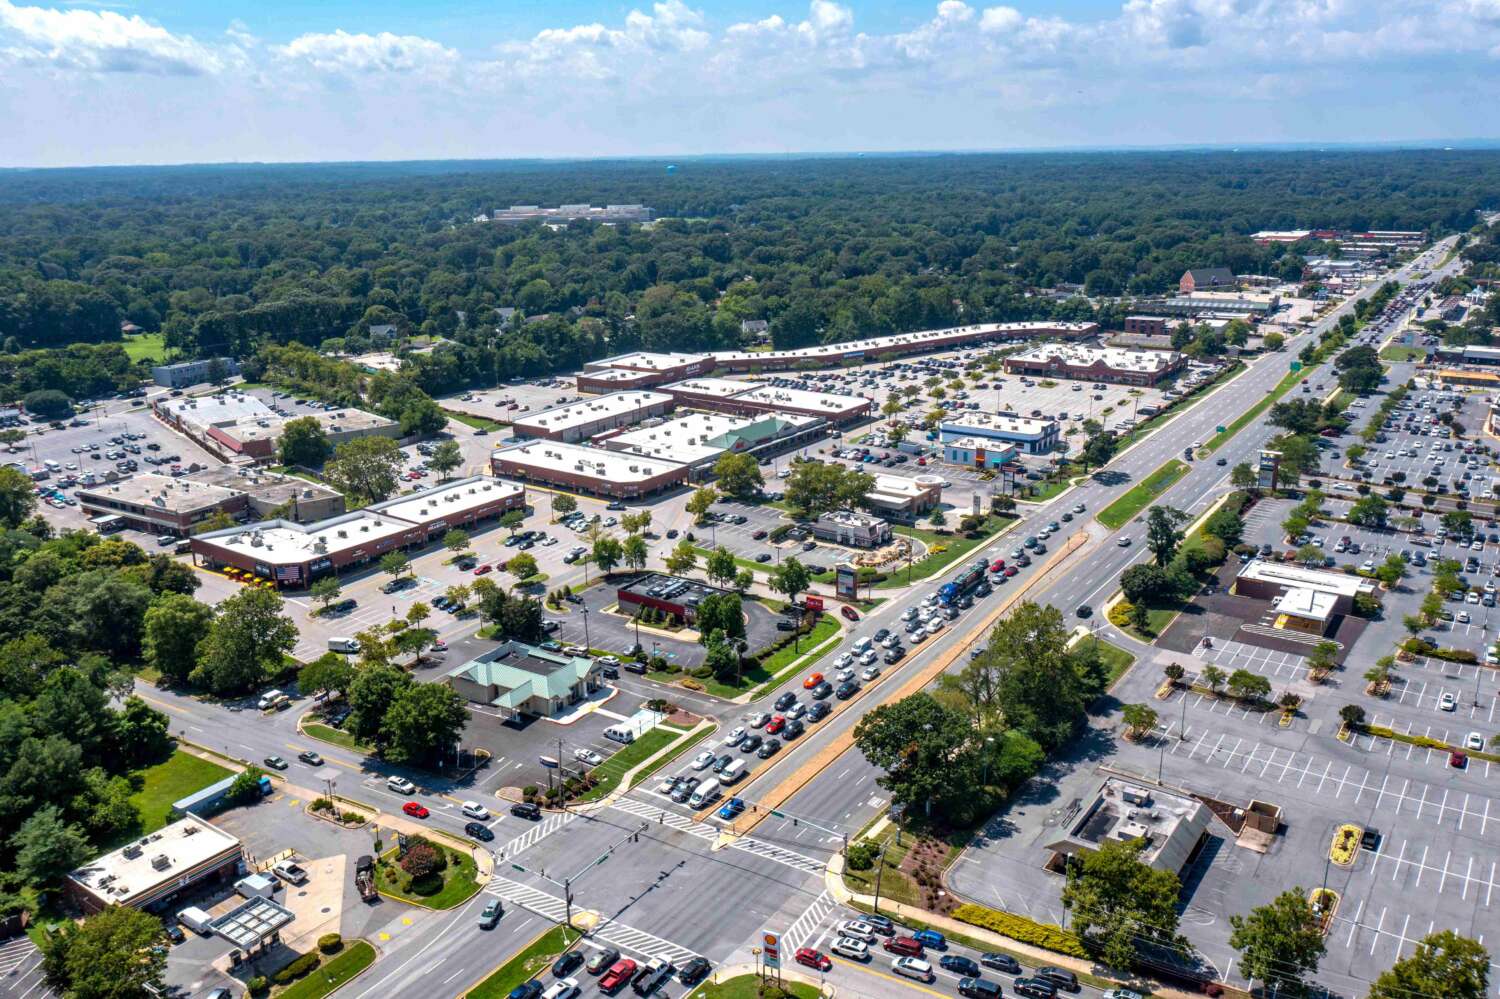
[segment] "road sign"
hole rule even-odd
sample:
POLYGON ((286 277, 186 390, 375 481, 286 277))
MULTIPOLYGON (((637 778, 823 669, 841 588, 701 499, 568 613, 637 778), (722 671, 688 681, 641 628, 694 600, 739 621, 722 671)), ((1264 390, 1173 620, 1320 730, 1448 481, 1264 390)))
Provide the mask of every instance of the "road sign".
POLYGON ((1227 428, 1223 425, 1216 426, 1216 433, 1222 434, 1225 433, 1227 428))
POLYGON ((763 960, 765 968, 774 968, 779 969, 780 963, 779 934, 766 931, 763 935, 763 960))
POLYGON ((1298 360, 1292 360, 1289 364, 1289 368, 1291 372, 1297 372, 1301 370, 1302 366, 1302 362, 1298 360))

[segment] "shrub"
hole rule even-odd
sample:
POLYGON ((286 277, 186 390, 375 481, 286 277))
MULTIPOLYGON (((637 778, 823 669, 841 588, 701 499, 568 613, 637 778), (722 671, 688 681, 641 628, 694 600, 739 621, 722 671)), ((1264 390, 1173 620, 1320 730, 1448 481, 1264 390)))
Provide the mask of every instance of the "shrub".
POLYGON ((861 841, 849 847, 847 853, 847 861, 850 869, 862 871, 871 869, 874 865, 878 852, 875 844, 867 841, 861 841))
POLYGON ((325 954, 332 954, 337 952, 342 949, 343 943, 341 935, 337 933, 328 933, 319 937, 317 944, 319 951, 325 954))
POLYGON ((535 796, 538 792, 538 787, 535 785, 527 785, 522 788, 522 793, 524 797, 529 798, 535 796))
POLYGON ((960 921, 991 930, 1021 942, 1071 956, 1083 958, 1087 955, 1081 943, 1075 935, 1054 925, 1042 924, 1020 916, 973 904, 963 904, 953 911, 952 917, 960 921))
POLYGON ((253 996, 262 996, 266 994, 270 991, 270 981, 264 976, 255 976, 248 980, 246 984, 248 993, 253 996))
POLYGON ((307 953, 295 959, 274 974, 273 979, 277 984, 286 984, 304 976, 317 968, 321 962, 321 956, 316 953, 307 953))
POLYGON ((350 810, 343 811, 340 817, 343 822, 349 824, 359 824, 365 821, 364 817, 361 813, 350 810))
POLYGON ((400 861, 401 868, 415 880, 430 876, 441 869, 439 853, 427 843, 416 843, 408 846, 405 854, 400 861))

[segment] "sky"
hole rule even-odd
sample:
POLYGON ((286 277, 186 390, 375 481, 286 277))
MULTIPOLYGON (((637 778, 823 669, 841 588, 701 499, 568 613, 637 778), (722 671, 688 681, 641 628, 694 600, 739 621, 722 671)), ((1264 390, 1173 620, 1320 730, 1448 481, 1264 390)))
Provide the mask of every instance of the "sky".
POLYGON ((0 0, 0 167, 37 167, 120 164, 638 156, 1308 143, 1414 143, 1500 138, 1500 0, 1008 0, 663 0, 633 4, 584 0, 216 0, 0 0))

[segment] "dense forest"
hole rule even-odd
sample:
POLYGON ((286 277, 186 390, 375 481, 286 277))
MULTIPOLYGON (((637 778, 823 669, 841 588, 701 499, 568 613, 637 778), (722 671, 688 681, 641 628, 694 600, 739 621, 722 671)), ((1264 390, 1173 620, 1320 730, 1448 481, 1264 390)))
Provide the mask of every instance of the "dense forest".
MULTIPOLYGON (((566 368, 609 351, 706 348, 740 343, 742 319, 767 319, 778 347, 966 322, 1096 315, 1088 299, 1032 293, 1070 282, 1097 296, 1164 293, 1188 266, 1225 265, 1240 273, 1299 274, 1303 247, 1257 246, 1245 236, 1261 228, 1468 229, 1476 209, 1500 203, 1500 153, 1408 151, 996 155, 688 160, 670 172, 659 162, 342 164, 23 171, 0 174, 0 345, 0 372, 40 366, 14 363, 22 350, 118 341, 122 321, 165 334, 167 345, 185 356, 227 353, 248 359, 263 345, 363 348, 372 325, 446 336, 460 344, 429 355, 412 374, 431 393, 508 374, 566 368), (504 226, 470 221, 496 205, 646 203, 664 219, 652 226, 504 226)), ((51 362, 25 388, 72 388, 51 362)))

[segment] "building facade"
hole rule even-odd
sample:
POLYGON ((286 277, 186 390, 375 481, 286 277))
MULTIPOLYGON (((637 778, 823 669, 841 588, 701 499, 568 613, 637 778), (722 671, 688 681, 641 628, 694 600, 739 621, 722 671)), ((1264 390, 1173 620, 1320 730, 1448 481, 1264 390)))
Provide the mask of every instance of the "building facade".
POLYGON ((1179 282, 1179 293, 1183 295, 1192 295, 1196 293, 1210 291, 1231 291, 1236 288, 1237 282, 1233 272, 1224 267, 1211 267, 1190 269, 1184 272, 1179 282))
POLYGON ((1174 351, 1142 351, 1069 345, 1044 344, 1004 358, 1003 364, 1008 373, 1036 377, 1064 378, 1094 382, 1146 386, 1152 385, 1182 370, 1186 364, 1185 356, 1174 351))
POLYGON ((235 359, 226 357, 196 360, 167 365, 153 366, 152 371, 153 382, 159 386, 174 389, 207 382, 215 364, 221 365, 222 377, 232 377, 240 374, 240 367, 235 359))
POLYGON ((513 422, 512 429, 517 437, 545 439, 566 443, 574 443, 614 429, 633 426, 645 420, 664 415, 672 410, 675 404, 673 397, 667 393, 646 391, 631 391, 614 393, 545 410, 519 418, 513 422))
POLYGON ((493 451, 490 458, 494 473, 526 482, 621 499, 630 499, 654 495, 683 485, 688 481, 690 469, 687 464, 582 445, 550 441, 538 441, 493 451))
POLYGON ((854 548, 873 549, 890 542, 893 535, 888 523, 880 517, 848 510, 822 512, 813 525, 813 533, 818 540, 854 548))
POLYGON ((1035 419, 1016 416, 988 414, 980 412, 969 412, 955 415, 939 424, 940 438, 944 444, 964 438, 980 439, 997 444, 1014 446, 1019 452, 1027 454, 1046 454, 1057 448, 1061 442, 1061 429, 1057 421, 1048 419, 1035 419))
POLYGON ((943 460, 948 464, 977 469, 998 469, 1017 461, 1018 451, 1014 445, 975 437, 963 437, 942 443, 943 460))

